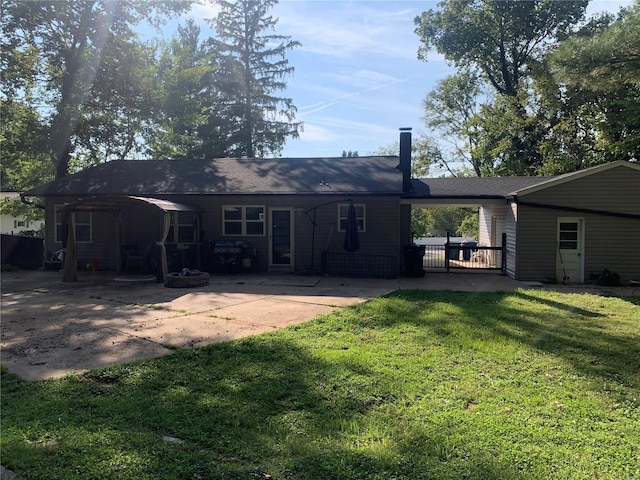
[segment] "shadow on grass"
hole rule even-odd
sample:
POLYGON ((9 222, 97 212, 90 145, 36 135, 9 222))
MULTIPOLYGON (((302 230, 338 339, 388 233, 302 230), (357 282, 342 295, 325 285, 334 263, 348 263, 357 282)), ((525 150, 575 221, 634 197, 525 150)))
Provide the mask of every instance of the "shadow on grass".
MULTIPOLYGON (((165 358, 114 366, 55 381, 26 382, 2 373, 2 437, 3 463, 29 479, 152 478, 261 479, 271 475, 273 479, 438 479, 442 478, 511 479, 529 478, 524 468, 506 463, 505 457, 492 454, 495 439, 472 447, 469 435, 482 434, 463 422, 414 418, 411 410, 400 413, 400 402, 427 402, 432 385, 425 381, 418 390, 403 396, 401 381, 381 380, 376 361, 389 370, 386 356, 370 362, 363 358, 379 337, 371 336, 371 347, 353 344, 368 330, 383 336, 387 328, 408 324, 392 341, 405 345, 405 341, 459 342, 463 349, 475 339, 519 343, 564 359, 591 379, 615 379, 637 389, 640 352, 636 331, 626 320, 621 331, 608 324, 617 322, 605 309, 581 301, 581 297, 539 295, 525 291, 502 293, 401 292, 345 310, 331 321, 318 321, 300 328, 322 354, 303 346, 298 336, 279 332, 193 350, 181 350, 165 358), (370 438, 380 436, 379 445, 370 438)), ((620 307, 637 306, 636 299, 616 299, 620 307)), ((393 353, 400 358, 403 349, 393 353)), ((425 368, 418 375, 427 376, 425 368)))
MULTIPOLYGON (((476 338, 515 340, 538 350, 551 354, 568 361, 579 371, 592 378, 609 379, 614 378, 633 388, 640 388, 640 344, 637 327, 628 322, 622 326, 608 314, 617 313, 588 307, 580 303, 584 296, 574 295, 572 301, 565 302, 519 290, 515 292, 486 292, 478 293, 435 291, 430 292, 418 291, 395 292, 387 297, 409 300, 398 304, 391 303, 388 307, 396 310, 387 312, 386 318, 393 322, 400 318, 424 326, 441 338, 460 334, 459 326, 466 326, 466 338, 461 339, 461 343, 476 338), (437 314, 430 318, 427 312, 436 308, 437 314)), ((630 306, 632 312, 640 303, 640 299, 633 297, 612 299, 626 308, 630 306)))
POLYGON ((351 437, 354 430, 365 429, 367 413, 394 400, 394 392, 375 382, 374 373, 356 364, 346 365, 324 361, 292 342, 271 334, 199 349, 183 350, 164 358, 115 366, 55 381, 26 382, 2 372, 2 394, 3 463, 29 479, 82 478, 199 478, 249 479, 270 478, 317 479, 461 478, 464 471, 468 478, 522 478, 509 465, 499 465, 485 452, 467 452, 465 458, 457 458, 456 449, 435 433, 420 432, 421 448, 416 448, 417 437, 410 436, 379 454, 357 448, 351 437))
MULTIPOLYGON (((510 466, 498 464, 489 452, 478 452, 471 458, 461 458, 453 459, 447 454, 442 454, 448 448, 434 442, 433 447, 422 455, 406 453, 391 457, 378 456, 352 450, 335 450, 308 457, 297 459, 290 472, 291 478, 306 479, 354 480, 358 479, 377 480, 402 479, 411 480, 469 479, 488 480, 521 479, 526 477, 510 466)), ((407 451, 416 452, 413 444, 407 451)))

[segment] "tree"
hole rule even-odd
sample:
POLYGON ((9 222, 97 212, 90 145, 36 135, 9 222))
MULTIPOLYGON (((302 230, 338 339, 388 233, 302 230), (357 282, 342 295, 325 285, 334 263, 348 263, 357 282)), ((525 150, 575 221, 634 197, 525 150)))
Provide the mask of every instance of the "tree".
MULTIPOLYGON (((21 192, 54 178, 53 166, 47 153, 47 127, 38 112, 32 107, 21 102, 9 99, 0 103, 0 183, 3 191, 21 192)), ((17 201, 0 202, 0 213, 15 216, 23 216, 29 220, 40 220, 44 218, 44 211, 17 201)))
POLYGON ((439 5, 441 9, 426 11, 415 19, 416 31, 423 45, 419 51, 419 58, 426 60, 430 49, 434 48, 457 67, 475 66, 480 69, 499 94, 516 97, 523 80, 527 78, 527 68, 549 50, 555 41, 568 33, 584 16, 588 0, 572 1, 536 0, 527 1, 511 0, 444 0, 439 5))
POLYGON ((147 148, 144 138, 145 134, 151 127, 151 121, 157 113, 154 109, 154 91, 152 85, 155 48, 138 42, 134 39, 121 37, 112 39, 104 48, 100 69, 97 71, 82 107, 75 130, 74 154, 71 160, 71 170, 78 170, 90 165, 113 160, 123 160, 133 155, 137 157, 145 152, 147 148))
POLYGON ((207 44, 200 39, 200 28, 190 18, 185 24, 178 27, 177 33, 171 41, 164 49, 158 63, 154 88, 158 92, 157 109, 154 115, 156 126, 147 138, 151 155, 155 158, 184 159, 200 159, 225 156, 227 152, 226 134, 217 104, 218 93, 215 86, 216 54, 207 44))
POLYGON ((593 91, 610 91, 613 85, 628 85, 640 89, 640 0, 634 6, 622 11, 617 21, 598 29, 582 29, 580 34, 572 36, 565 40, 553 54, 551 58, 552 66, 558 80, 593 91))
POLYGON ((47 126, 35 108, 18 101, 7 100, 0 103, 0 117, 1 121, 0 136, 0 182, 3 191, 23 191, 36 186, 46 181, 53 179, 53 166, 47 153, 47 126))
MULTIPOLYGON (((104 105, 92 103, 106 96, 92 96, 92 89, 97 78, 107 79, 114 73, 113 64, 123 58, 122 54, 135 47, 136 36, 131 27, 143 19, 153 23, 159 21, 159 17, 182 11, 190 2, 154 2, 150 0, 127 2, 111 0, 76 0, 64 2, 50 1, 35 2, 25 1, 3 1, 2 30, 2 64, 11 74, 3 77, 3 91, 39 99, 38 109, 51 113, 48 150, 54 164, 57 179, 68 174, 70 161, 79 144, 80 136, 89 132, 96 139, 95 132, 100 126, 86 130, 79 129, 86 112, 100 110, 104 105)), ((122 85, 112 85, 110 89, 101 86, 101 93, 122 91, 122 85)), ((118 64, 116 72, 128 70, 128 66, 118 64)), ((90 151, 95 142, 84 142, 84 147, 90 151)), ((114 74, 113 79, 123 80, 126 76, 114 74)), ((122 122, 121 128, 130 128, 129 122, 122 122)), ((124 146, 132 144, 130 137, 123 142, 124 146)), ((115 142, 113 135, 106 142, 115 142)))
POLYGON ((464 218, 461 222, 457 230, 460 235, 467 237, 472 237, 477 240, 479 235, 479 211, 475 209, 467 209, 466 214, 464 218))
MULTIPOLYGON (((535 107, 532 72, 539 68, 546 54, 569 33, 575 24, 582 19, 588 2, 582 1, 559 2, 551 0, 520 1, 514 0, 444 0, 437 11, 430 10, 415 19, 416 31, 423 45, 419 51, 419 58, 426 60, 430 49, 434 48, 457 67, 478 69, 497 94, 493 103, 486 102, 464 132, 474 144, 472 164, 477 175, 536 175, 543 163, 540 147, 546 129, 552 128, 551 117, 542 115, 535 107)), ((462 115, 465 109, 458 104, 458 114, 462 115)))
POLYGON ((477 235, 477 220, 478 214, 477 209, 452 207, 445 207, 441 208, 436 208, 432 209, 432 213, 434 221, 434 228, 439 231, 450 232, 455 235, 477 235), (471 218, 476 217, 475 221, 471 218))
POLYGON ((430 210, 421 208, 412 208, 411 213, 411 235, 413 239, 426 237, 434 227, 435 222, 432 214, 430 210))
MULTIPOLYGON (((429 176, 431 167, 435 165, 440 166, 443 162, 441 151, 435 140, 423 134, 413 136, 411 148, 412 153, 411 172, 412 178, 425 178, 429 176)), ((399 142, 396 141, 392 144, 385 147, 379 147, 377 151, 373 152, 372 155, 395 156, 399 155, 399 142)))
POLYGON ((547 61, 534 74, 533 90, 534 94, 530 102, 530 108, 535 111, 535 116, 541 127, 540 140, 537 145, 537 153, 541 162, 536 173, 543 175, 555 175, 567 173, 609 161, 609 156, 603 147, 600 126, 604 121, 605 103, 604 97, 589 91, 566 84, 558 84, 547 66, 547 61))
POLYGON ((425 125, 441 134, 440 138, 449 144, 452 149, 447 149, 450 155, 442 156, 441 166, 456 176, 454 163, 467 164, 479 177, 488 172, 478 154, 479 132, 477 120, 483 103, 491 100, 491 95, 484 86, 483 82, 478 73, 467 69, 461 69, 458 73, 441 80, 432 91, 428 93, 423 103, 425 125))
POLYGON ((344 149, 341 156, 344 158, 348 158, 359 157, 358 151, 350 151, 352 150, 346 151, 344 149))
POLYGON ((221 10, 216 19, 210 22, 217 32, 217 38, 211 40, 219 55, 218 86, 222 97, 221 114, 235 128, 228 141, 230 145, 229 155, 249 157, 275 155, 280 153, 287 137, 298 138, 302 124, 294 121, 296 109, 291 99, 274 95, 286 87, 285 79, 294 71, 289 65, 284 53, 300 45, 289 37, 267 33, 275 29, 277 20, 266 14, 278 0, 214 0, 221 10))
POLYGON ((555 81, 561 85, 563 91, 572 93, 573 97, 588 98, 589 102, 582 103, 591 106, 592 115, 591 128, 594 133, 593 147, 602 157, 601 161, 622 160, 640 161, 640 2, 636 2, 634 6, 621 12, 618 19, 612 22, 600 21, 597 27, 588 25, 575 35, 568 38, 551 56, 549 62, 555 81))

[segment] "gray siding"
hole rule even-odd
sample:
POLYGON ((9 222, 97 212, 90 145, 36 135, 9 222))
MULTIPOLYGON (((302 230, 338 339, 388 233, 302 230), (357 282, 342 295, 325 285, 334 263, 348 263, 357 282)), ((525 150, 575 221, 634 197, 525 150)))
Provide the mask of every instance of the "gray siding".
MULTIPOLYGON (((536 209, 519 205, 518 210, 518 218, 519 218, 517 239, 518 245, 516 262, 517 266, 516 278, 520 280, 541 280, 555 278, 556 274, 556 233, 558 212, 552 212, 548 210, 536 209)), ((566 214, 559 214, 559 216, 566 216, 566 214)))
MULTIPOLYGON (((343 252, 344 232, 338 231, 338 203, 348 203, 350 197, 356 204, 364 204, 366 209, 366 230, 359 235, 361 249, 356 253, 375 255, 393 255, 398 257, 398 271, 402 248, 401 208, 399 197, 387 196, 304 196, 288 195, 254 196, 250 195, 204 196, 172 196, 166 199, 196 207, 201 210, 202 252, 202 269, 208 269, 211 264, 211 245, 220 240, 245 242, 257 250, 257 261, 255 267, 258 271, 268 271, 268 220, 265 223, 265 236, 223 236, 222 205, 264 205, 269 218, 269 208, 294 208, 294 269, 301 272, 320 272, 322 250, 343 252), (315 234, 312 221, 315 207, 318 207, 315 216, 315 234), (317 206, 334 201, 330 205, 317 206)), ((85 264, 97 257, 103 270, 117 270, 116 216, 109 213, 93 213, 92 244, 77 244, 78 260, 85 264)), ((163 213, 155 207, 143 205, 124 210, 121 215, 121 245, 136 245, 142 248, 151 247, 160 239, 163 221, 163 213)), ((46 249, 52 251, 59 249, 63 245, 55 242, 55 227, 54 206, 75 200, 70 198, 60 198, 47 200, 46 249)))
MULTIPOLYGON (((203 229, 205 233, 205 242, 209 240, 248 241, 258 252, 258 270, 268 270, 268 231, 262 237, 222 236, 222 205, 263 205, 267 207, 294 208, 294 267, 296 271, 320 271, 322 250, 343 251, 344 232, 338 231, 338 203, 348 203, 349 197, 337 198, 335 203, 323 205, 328 202, 332 202, 331 197, 321 196, 316 197, 288 196, 222 196, 208 198, 200 205, 203 210, 203 229), (313 223, 315 207, 315 233, 313 223)), ((399 255, 401 247, 399 238, 400 222, 400 203, 398 197, 353 197, 354 204, 364 204, 366 209, 366 222, 365 231, 360 233, 359 237, 361 249, 356 253, 361 254, 372 254, 399 255)), ((193 199, 189 203, 194 204, 193 199)))
MULTIPOLYGON (((583 255, 585 280, 589 280, 591 274, 599 274, 606 268, 617 273, 625 280, 640 278, 640 249, 638 245, 640 237, 640 220, 560 209, 550 209, 519 205, 517 276, 518 280, 542 280, 555 277, 557 248, 556 235, 558 217, 578 217, 584 219, 585 225, 584 251, 583 255)), ((549 205, 640 215, 640 172, 624 167, 618 167, 556 185, 519 197, 523 201, 549 205)))
POLYGON ((576 208, 581 208, 624 213, 640 215, 640 171, 621 166, 578 178, 524 195, 519 195, 520 199, 532 202, 570 206, 576 208))
POLYGON ((638 247, 640 236, 640 221, 636 220, 598 215, 546 210, 529 207, 520 206, 518 265, 517 278, 521 280, 540 280, 556 278, 556 267, 557 245, 556 241, 558 217, 576 217, 584 219, 584 250, 583 254, 585 281, 592 275, 600 274, 605 268, 618 274, 625 280, 640 278, 640 251, 638 247))

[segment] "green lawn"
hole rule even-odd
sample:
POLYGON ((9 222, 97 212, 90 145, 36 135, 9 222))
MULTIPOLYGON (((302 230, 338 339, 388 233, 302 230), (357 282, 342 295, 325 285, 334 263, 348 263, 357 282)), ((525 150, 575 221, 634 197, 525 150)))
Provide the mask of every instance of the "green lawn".
POLYGON ((28 479, 381 479, 640 479, 640 299, 524 291, 505 293, 400 292, 282 331, 192 350, 181 350, 165 358, 122 365, 54 381, 24 382, 2 371, 2 464, 28 479))

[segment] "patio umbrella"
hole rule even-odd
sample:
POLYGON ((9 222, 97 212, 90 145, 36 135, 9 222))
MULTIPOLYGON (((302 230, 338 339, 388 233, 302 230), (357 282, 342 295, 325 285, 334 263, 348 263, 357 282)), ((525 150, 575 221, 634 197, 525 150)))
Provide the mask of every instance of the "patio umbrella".
POLYGON ((348 252, 354 252, 360 249, 358 234, 358 225, 355 207, 353 203, 354 202, 350 202, 347 218, 345 230, 345 236, 343 248, 348 252))

